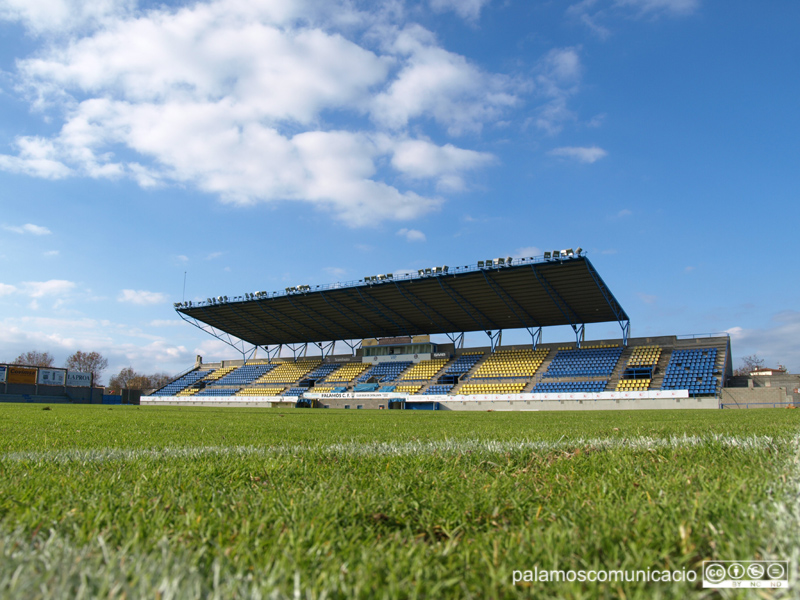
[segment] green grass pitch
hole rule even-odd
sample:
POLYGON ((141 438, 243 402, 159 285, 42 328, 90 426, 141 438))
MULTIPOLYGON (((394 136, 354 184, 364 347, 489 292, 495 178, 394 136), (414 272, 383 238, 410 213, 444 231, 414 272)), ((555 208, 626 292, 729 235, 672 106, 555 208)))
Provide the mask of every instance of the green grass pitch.
MULTIPOLYGON (((579 598, 713 598, 700 586, 700 562, 705 559, 797 558, 800 411, 772 409, 745 411, 502 412, 351 411, 92 406, 0 404, 0 598, 493 598, 542 597, 579 598), (698 581, 665 583, 513 582, 513 572, 535 569, 694 570, 698 581)), ((723 597, 774 597, 741 590, 723 597)), ((796 582, 786 595, 799 595, 796 582)))

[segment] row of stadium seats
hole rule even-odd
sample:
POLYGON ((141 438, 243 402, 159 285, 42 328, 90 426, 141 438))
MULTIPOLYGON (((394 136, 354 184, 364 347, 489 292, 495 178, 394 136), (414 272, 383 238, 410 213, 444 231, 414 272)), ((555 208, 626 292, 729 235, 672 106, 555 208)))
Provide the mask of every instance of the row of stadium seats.
POLYGON ((688 389, 690 396, 712 394, 717 392, 719 381, 715 375, 716 369, 717 352, 716 348, 706 349, 674 350, 670 358, 663 381, 662 390, 677 390, 688 389))
POLYGON ((193 370, 163 387, 154 393, 155 396, 173 396, 180 392, 180 391, 202 379, 213 372, 213 370, 193 370))
POLYGON ((604 391, 608 383, 608 380, 592 380, 588 381, 545 382, 537 383, 532 390, 533 393, 577 393, 581 392, 588 393, 598 393, 604 391))
POLYGON ((629 391, 644 391, 648 390, 652 380, 648 378, 644 379, 624 379, 619 381, 616 387, 616 391, 620 391, 624 392, 629 391))
MULTIPOLYGON (((179 396, 276 395, 298 396, 308 390, 321 393, 342 392, 356 384, 355 391, 371 391, 417 393, 424 388, 429 394, 464 394, 520 393, 540 370, 550 351, 542 347, 495 351, 488 355, 481 351, 466 352, 450 360, 444 358, 427 360, 416 363, 408 361, 329 363, 322 364, 319 358, 277 363, 250 363, 237 367, 230 366, 213 369, 195 369, 155 392, 155 396, 179 396), (306 379, 315 381, 313 388, 302 388, 297 384, 306 379), (458 387, 459 379, 474 369, 472 376, 458 387), (506 382, 492 381, 505 378, 506 382)), ((556 352, 542 376, 550 381, 536 381, 532 392, 603 391, 624 350, 620 345, 599 344, 594 347, 585 345, 581 348, 566 346, 556 352), (573 381, 588 376, 594 381, 573 381)), ((714 348, 673 349, 660 388, 665 390, 686 389, 693 395, 714 394, 719 390, 720 374, 716 366, 719 351, 714 348)), ((633 347, 614 389, 621 391, 649 390, 653 384, 656 367, 664 351, 659 345, 633 347)))
POLYGON ((459 387, 458 394, 463 395, 490 394, 514 394, 521 393, 526 384, 524 382, 520 383, 467 383, 459 387))
POLYGON ((545 348, 535 350, 531 349, 505 350, 497 351, 490 355, 482 365, 476 370, 470 379, 496 378, 533 377, 550 351, 545 348))
POLYGON ((278 367, 274 364, 248 364, 237 368, 216 381, 213 385, 218 386, 245 386, 278 367))
POLYGON ((329 376, 333 372, 340 368, 341 364, 339 363, 327 363, 321 365, 306 375, 307 379, 310 379, 318 381, 322 380, 329 376))
POLYGON ((449 367, 445 370, 445 374, 456 376, 462 375, 470 371, 483 357, 485 353, 479 352, 466 352, 455 359, 449 367))
POLYGON ((432 395, 447 395, 454 386, 449 384, 444 385, 432 385, 428 387, 425 393, 432 395))
POLYGON ((325 379, 326 383, 342 382, 345 383, 352 382, 357 377, 371 366, 369 363, 357 363, 353 362, 351 363, 346 363, 340 368, 334 372, 325 379))
POLYGON ((623 348, 620 346, 591 349, 581 349, 561 350, 555 355, 543 377, 553 378, 568 377, 579 377, 610 376, 619 361, 623 348))
POLYGON ((616 391, 641 391, 648 390, 655 372, 655 368, 663 350, 658 346, 651 345, 649 346, 642 346, 634 348, 629 358, 622 375, 616 387, 616 391))
POLYGON ((429 380, 437 374, 445 365, 448 361, 447 357, 441 359, 423 360, 407 369, 398 379, 402 381, 425 381, 429 380))
POLYGON ((290 384, 298 381, 307 374, 320 365, 322 359, 306 359, 295 362, 287 362, 279 364, 275 367, 258 378, 254 383, 279 383, 290 384))
POLYGON ((360 383, 365 382, 372 378, 376 379, 380 382, 388 382, 396 380, 400 375, 414 363, 410 361, 390 361, 376 364, 370 369, 360 375, 356 380, 360 383))
POLYGON ((216 381, 223 377, 229 373, 235 370, 240 367, 232 366, 218 368, 204 378, 205 381, 210 382, 216 381))
POLYGON ((238 396, 278 396, 284 391, 285 387, 272 386, 274 387, 245 388, 238 391, 235 395, 238 396))

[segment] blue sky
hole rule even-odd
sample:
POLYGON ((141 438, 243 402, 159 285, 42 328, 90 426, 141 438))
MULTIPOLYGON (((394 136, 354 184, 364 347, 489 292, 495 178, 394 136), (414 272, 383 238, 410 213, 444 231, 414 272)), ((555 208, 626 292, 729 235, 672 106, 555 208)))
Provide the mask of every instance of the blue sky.
MULTIPOLYGON (((59 365, 75 350, 99 351, 110 359, 109 375, 128 365, 144 372, 184 370, 199 353, 207 360, 234 357, 235 351, 177 319, 172 302, 188 299, 356 279, 368 274, 468 263, 494 256, 531 256, 546 250, 582 246, 632 319, 632 336, 730 332, 735 359, 752 353, 800 372, 797 238, 799 153, 797 3, 690 0, 593 0, 554 2, 450 0, 366 2, 282 0, 161 3, 131 0, 0 0, 0 362, 32 349, 51 352, 59 365)), ((590 338, 621 335, 616 324, 588 326, 590 338)), ((544 341, 569 341, 570 331, 545 331, 544 341)), ((523 341, 528 335, 508 332, 503 341, 523 341)), ((484 345, 486 336, 475 334, 467 342, 484 345)))

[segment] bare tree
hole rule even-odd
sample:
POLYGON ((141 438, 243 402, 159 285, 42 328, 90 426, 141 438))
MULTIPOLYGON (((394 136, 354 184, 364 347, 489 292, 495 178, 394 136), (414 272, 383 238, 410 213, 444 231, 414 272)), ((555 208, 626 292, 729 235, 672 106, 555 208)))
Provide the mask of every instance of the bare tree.
POLYGON ((171 381, 173 377, 165 373, 156 373, 152 375, 146 375, 138 373, 131 367, 124 367, 118 374, 111 377, 108 386, 112 391, 117 392, 126 389, 144 390, 155 389, 162 387, 171 381))
POLYGON ((67 369, 87 373, 91 373, 94 385, 99 385, 103 373, 108 366, 108 360, 97 352, 84 352, 79 350, 68 358, 65 365, 67 369))
POLYGON ((109 379, 108 387, 116 392, 125 389, 131 389, 128 383, 135 382, 142 377, 142 376, 131 367, 124 367, 120 372, 109 379))
POLYGON ((741 359, 741 366, 734 371, 734 375, 739 376, 747 376, 756 369, 764 367, 764 360, 760 358, 755 354, 753 355, 746 356, 741 359))
POLYGON ((164 386, 171 382, 175 378, 171 375, 163 372, 159 373, 156 373, 150 376, 149 381, 150 385, 148 389, 159 389, 164 386))
POLYGON ((54 359, 49 352, 30 351, 21 354, 14 360, 14 364, 41 367, 53 367, 54 359))

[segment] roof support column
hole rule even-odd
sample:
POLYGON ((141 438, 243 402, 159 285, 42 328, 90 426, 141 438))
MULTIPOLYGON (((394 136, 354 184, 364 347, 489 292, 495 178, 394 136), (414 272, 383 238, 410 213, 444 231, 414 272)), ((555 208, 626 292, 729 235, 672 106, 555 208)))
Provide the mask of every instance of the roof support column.
POLYGON ((576 334, 577 340, 577 347, 580 348, 580 344, 583 334, 584 324, 578 324, 577 316, 568 304, 562 298, 542 274, 538 272, 536 265, 531 265, 531 269, 540 284, 564 317, 573 329, 576 334))
POLYGON ((321 354, 323 360, 328 356, 333 354, 335 349, 336 339, 326 344, 322 342, 317 342, 316 345, 320 348, 321 354))
POLYGON ((446 335, 454 344, 458 349, 463 349, 464 343, 464 332, 460 332, 462 333, 456 334, 446 333, 446 335))
POLYGON ((293 357, 294 362, 297 362, 298 356, 298 352, 302 352, 302 357, 305 357, 307 353, 308 344, 307 342, 302 344, 286 344, 288 348, 292 351, 293 357))
POLYGON ((498 330, 497 332, 493 334, 492 331, 485 331, 490 340, 491 351, 494 352, 499 345, 501 345, 502 339, 502 330, 498 330))
POLYGON ((355 344, 351 344, 349 340, 343 340, 344 342, 351 350, 352 355, 355 356, 357 349, 362 346, 363 340, 358 340, 355 344))
POLYGON ((212 326, 201 322, 196 319, 188 317, 179 311, 177 311, 181 319, 230 346, 242 355, 242 359, 246 362, 254 354, 258 347, 254 345, 248 349, 247 348, 250 344, 241 339, 237 338, 226 332, 220 333, 212 326))
POLYGON ((585 264, 588 270, 609 306, 614 313, 622 330, 623 343, 623 347, 627 347, 627 344, 630 331, 630 320, 627 315, 603 281, 590 262, 586 258, 585 264))
POLYGON ((272 348, 268 345, 266 346, 260 346, 267 354, 268 363, 271 364, 273 359, 280 355, 281 345, 273 346, 272 348))
POLYGON ((532 348, 535 352, 542 339, 542 328, 541 326, 534 330, 531 328, 526 328, 531 336, 532 340, 532 348))

